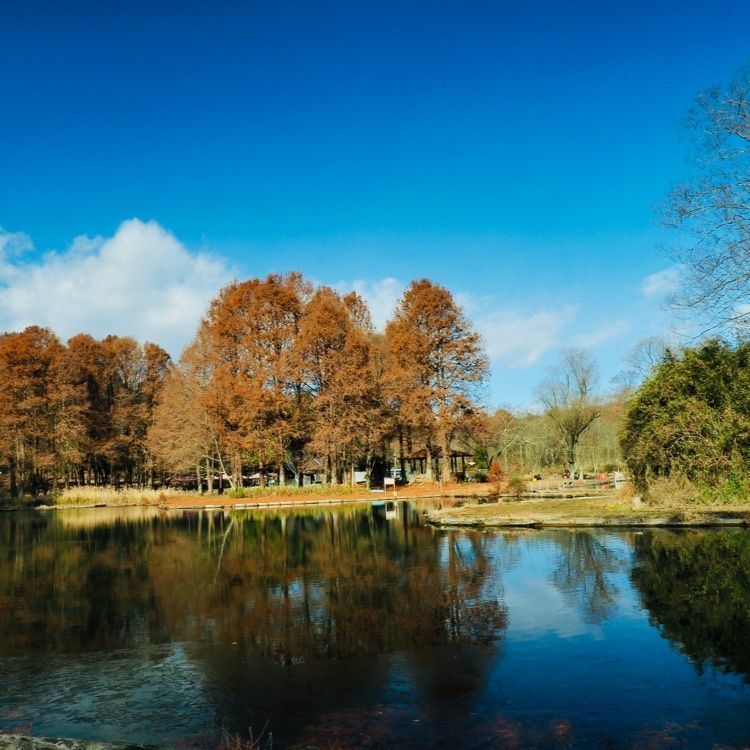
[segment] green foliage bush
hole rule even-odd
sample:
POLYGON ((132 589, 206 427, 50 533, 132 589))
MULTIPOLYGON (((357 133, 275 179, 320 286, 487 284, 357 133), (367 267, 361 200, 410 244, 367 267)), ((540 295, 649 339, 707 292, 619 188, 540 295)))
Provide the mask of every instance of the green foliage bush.
POLYGON ((654 478, 679 477, 697 486, 704 497, 727 500, 745 496, 750 485, 750 343, 734 347, 722 341, 712 340, 698 347, 683 350, 678 355, 668 352, 664 360, 633 396, 628 405, 621 442, 623 452, 638 490, 646 493, 654 478))

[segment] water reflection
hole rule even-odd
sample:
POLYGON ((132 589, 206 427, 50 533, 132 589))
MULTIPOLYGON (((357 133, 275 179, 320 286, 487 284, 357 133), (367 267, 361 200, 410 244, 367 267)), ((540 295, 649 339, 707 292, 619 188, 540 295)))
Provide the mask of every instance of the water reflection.
POLYGON ((637 566, 633 569, 632 578, 654 623, 658 625, 666 637, 675 643, 702 672, 708 665, 741 674, 750 681, 750 648, 748 644, 750 629, 750 534, 744 529, 709 534, 692 531, 673 533, 646 532, 638 537, 636 543, 637 566))
POLYGON ((0 731, 21 727, 36 734, 155 743, 214 745, 220 728, 238 732, 270 726, 276 747, 587 747, 739 745, 750 737, 750 689, 732 675, 713 674, 709 664, 748 676, 750 650, 744 638, 750 619, 750 549, 747 532, 608 534, 586 531, 482 533, 441 532, 422 526, 419 506, 399 501, 395 519, 361 506, 300 511, 182 512, 93 510, 0 515, 0 731), (692 662, 675 652, 661 634, 678 644, 692 662))
POLYGON ((612 615, 618 599, 619 591, 613 574, 621 573, 629 567, 630 561, 614 547, 607 544, 590 531, 557 531, 554 538, 560 549, 559 561, 552 575, 553 584, 572 602, 579 603, 583 611, 585 621, 594 624, 602 622, 612 615))
MULTIPOLYGON (((506 612, 485 552, 488 539, 478 534, 458 537, 419 528, 417 509, 403 502, 397 519, 387 521, 363 509, 323 510, 314 514, 259 512, 140 513, 111 518, 109 513, 9 516, 1 520, 0 541, 6 559, 0 569, 0 655, 20 657, 87 653, 131 654, 140 647, 174 643, 189 644, 184 654, 199 667, 214 701, 217 723, 241 730, 272 718, 283 725, 288 701, 294 695, 296 722, 305 723, 342 700, 334 697, 342 679, 357 702, 378 701, 393 683, 389 661, 370 657, 404 651, 415 654, 400 667, 423 695, 468 694, 475 690, 506 625, 506 612), (475 665, 462 658, 461 679, 438 681, 424 662, 437 658, 429 648, 448 644, 480 644, 483 650, 475 665)), ((169 649, 153 660, 177 658, 169 649)))

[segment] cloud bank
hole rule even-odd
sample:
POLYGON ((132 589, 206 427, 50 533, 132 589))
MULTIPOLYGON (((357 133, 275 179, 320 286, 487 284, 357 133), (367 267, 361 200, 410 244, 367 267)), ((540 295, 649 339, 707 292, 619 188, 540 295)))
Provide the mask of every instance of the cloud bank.
MULTIPOLYGON (((77 237, 65 251, 38 255, 29 236, 0 230, 0 331, 22 329, 31 324, 51 327, 63 340, 84 331, 100 338, 109 334, 128 335, 140 341, 151 340, 165 347, 175 358, 192 337, 203 314, 220 289, 234 277, 225 258, 187 249, 175 236, 156 223, 133 219, 122 223, 112 237, 77 237)), ((596 348, 626 335, 631 327, 626 321, 603 322, 588 331, 576 304, 525 311, 499 306, 497 298, 453 290, 456 297, 483 338, 496 373, 539 369, 544 355, 566 347, 596 348)), ((341 281, 334 287, 340 292, 356 291, 368 304, 375 326, 382 331, 406 288, 404 282, 394 277, 341 281)), ((660 294, 678 279, 679 270, 668 269, 645 279, 642 292, 648 296, 660 294)), ((242 276, 253 275, 251 269, 242 269, 242 276)))
POLYGON ((202 253, 191 252, 170 233, 156 223, 133 219, 122 223, 111 238, 78 236, 67 250, 25 262, 23 256, 32 249, 31 241, 23 234, 0 233, 0 330, 20 330, 31 324, 49 327, 64 340, 82 330, 100 338, 109 334, 128 335, 140 341, 149 340, 159 343, 176 357, 192 336, 211 299, 232 276, 224 260, 202 253))

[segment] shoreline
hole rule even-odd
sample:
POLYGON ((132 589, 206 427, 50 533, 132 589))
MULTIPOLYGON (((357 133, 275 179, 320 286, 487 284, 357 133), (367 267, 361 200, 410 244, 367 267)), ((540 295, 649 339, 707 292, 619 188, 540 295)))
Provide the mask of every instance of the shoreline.
POLYGON ((72 503, 24 504, 0 507, 0 512, 27 511, 53 511, 73 509, 144 507, 157 508, 163 510, 238 510, 281 507, 295 507, 361 504, 376 502, 410 500, 451 500, 483 503, 493 498, 482 484, 476 487, 454 484, 441 487, 437 484, 399 488, 396 494, 382 491, 368 491, 327 495, 301 494, 260 495, 256 498, 229 495, 165 494, 156 501, 150 501, 134 498, 130 501, 119 501, 115 498, 93 499, 89 502, 72 503))
POLYGON ((629 501, 619 498, 611 492, 598 494, 536 494, 518 499, 510 496, 490 494, 484 487, 468 488, 463 484, 440 488, 437 484, 432 486, 405 487, 395 494, 380 492, 357 493, 328 496, 261 496, 256 499, 215 495, 211 497, 196 495, 163 497, 160 502, 121 502, 103 501, 0 508, 5 512, 34 510, 42 512, 102 508, 151 508, 163 511, 238 511, 362 505, 388 501, 446 501, 454 503, 451 507, 424 510, 424 523, 436 529, 475 529, 612 528, 673 528, 750 527, 750 504, 739 506, 705 506, 684 504, 679 506, 642 506, 633 510, 629 501))
POLYGON ((429 525, 441 529, 502 529, 525 528, 535 529, 552 528, 633 528, 638 529, 660 527, 669 528, 750 527, 750 506, 687 506, 677 507, 657 506, 632 509, 627 502, 611 497, 580 498, 573 502, 566 500, 548 500, 541 503, 537 500, 524 500, 512 503, 501 502, 482 505, 465 505, 461 507, 429 511, 425 515, 425 522, 429 525))

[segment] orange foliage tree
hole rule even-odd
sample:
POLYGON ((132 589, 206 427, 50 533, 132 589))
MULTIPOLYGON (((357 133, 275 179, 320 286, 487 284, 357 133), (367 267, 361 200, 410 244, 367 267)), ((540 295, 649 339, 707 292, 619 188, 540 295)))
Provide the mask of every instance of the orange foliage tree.
POLYGON ((32 326, 21 332, 3 334, 0 338, 0 451, 8 470, 10 495, 37 494, 64 484, 146 484, 152 476, 150 455, 145 440, 155 400, 169 361, 169 355, 155 344, 140 345, 132 339, 109 336, 100 342, 85 334, 73 337, 65 347, 50 330, 32 326))
POLYGON ((232 283, 220 291, 177 364, 157 344, 140 344, 129 337, 109 336, 101 340, 80 333, 63 345, 51 331, 33 326, 19 333, 0 334, 0 468, 12 494, 37 493, 68 484, 154 485, 167 471, 194 476, 196 485, 212 490, 217 473, 222 490, 226 478, 233 489, 241 487, 249 472, 258 474, 260 485, 273 472, 284 485, 289 471, 301 485, 304 473, 323 473, 331 484, 355 481, 355 471, 364 469, 368 478, 378 463, 387 468, 393 436, 410 442, 418 438, 427 446, 429 471, 434 457, 442 456, 442 479, 450 479, 450 445, 459 432, 472 427, 488 365, 479 338, 448 291, 427 280, 415 281, 405 293, 383 335, 374 331, 366 303, 354 292, 343 296, 327 286, 315 289, 298 272, 232 283))
POLYGON ((312 405, 309 453, 324 457, 327 481, 338 485, 345 471, 353 483, 355 466, 363 455, 368 470, 374 448, 379 436, 379 416, 378 371, 373 348, 373 333, 369 313, 363 301, 355 293, 343 298, 330 288, 321 286, 315 293, 306 308, 296 345, 295 365, 312 405))
POLYGON ((435 446, 439 448, 441 455, 441 481, 451 480, 451 442, 459 429, 469 426, 480 409, 481 387, 487 378, 488 362, 479 337, 448 290, 424 278, 412 283, 404 294, 386 330, 388 346, 388 389, 391 403, 400 416, 400 420, 424 439, 427 451, 427 472, 430 479, 435 446))

